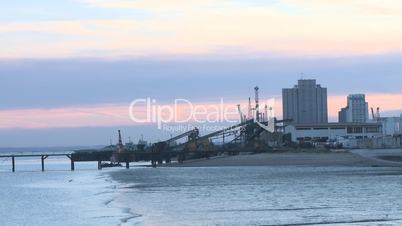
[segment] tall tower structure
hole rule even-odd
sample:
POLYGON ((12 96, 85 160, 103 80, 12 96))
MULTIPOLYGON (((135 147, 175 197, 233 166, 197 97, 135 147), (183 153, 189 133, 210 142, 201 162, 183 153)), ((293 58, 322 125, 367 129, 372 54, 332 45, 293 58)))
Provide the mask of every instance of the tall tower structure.
POLYGON ((312 79, 299 79, 298 84, 291 88, 285 88, 282 90, 283 110, 283 119, 291 119, 293 124, 305 124, 324 123, 328 122, 327 90, 327 89, 318 84, 316 84, 316 80, 312 79))

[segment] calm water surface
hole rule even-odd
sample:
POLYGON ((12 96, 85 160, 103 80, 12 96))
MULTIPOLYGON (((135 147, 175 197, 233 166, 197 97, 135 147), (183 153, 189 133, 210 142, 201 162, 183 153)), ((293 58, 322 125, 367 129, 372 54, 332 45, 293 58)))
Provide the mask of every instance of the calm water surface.
POLYGON ((27 159, 22 162, 17 160, 17 173, 11 173, 9 164, 3 162, 0 166, 0 225, 184 225, 326 225, 402 225, 402 168, 306 167, 234 167, 200 168, 133 168, 129 170, 119 169, 96 171, 96 164, 77 164, 75 172, 69 172, 69 162, 63 159, 47 160, 46 172, 40 172, 40 159, 27 159))
POLYGON ((129 208, 139 216, 128 221, 135 225, 287 225, 291 224, 296 225, 328 224, 333 225, 402 225, 402 168, 367 168, 333 167, 318 168, 314 167, 222 167, 220 168, 174 168, 140 169, 112 173, 113 177, 119 181, 127 183, 121 186, 115 201, 129 208))
POLYGON ((1 160, 0 167, 0 226, 38 225, 42 226, 87 225, 116 225, 129 215, 123 209, 115 207, 108 203, 113 199, 116 188, 116 183, 112 182, 106 174, 97 170, 97 163, 80 163, 76 164, 76 172, 69 171, 70 165, 69 161, 64 158, 56 157, 50 157, 45 163, 46 171, 41 173, 40 158, 32 158, 16 159, 16 172, 12 174, 10 161, 1 160))

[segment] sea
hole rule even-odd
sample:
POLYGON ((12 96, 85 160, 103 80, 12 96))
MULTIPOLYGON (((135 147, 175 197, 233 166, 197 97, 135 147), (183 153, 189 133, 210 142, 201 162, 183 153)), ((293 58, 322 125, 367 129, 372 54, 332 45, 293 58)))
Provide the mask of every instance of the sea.
POLYGON ((76 171, 71 171, 68 159, 61 157, 49 157, 46 161, 46 172, 41 172, 40 158, 16 159, 16 173, 11 173, 11 159, 0 159, 0 226, 25 225, 56 226, 79 225, 151 225, 187 225, 191 226, 206 225, 374 225, 402 225, 402 168, 372 167, 298 167, 294 166, 276 167, 211 167, 207 168, 173 167, 150 168, 147 163, 132 165, 131 169, 119 168, 112 168, 97 170, 97 163, 76 163, 76 171))

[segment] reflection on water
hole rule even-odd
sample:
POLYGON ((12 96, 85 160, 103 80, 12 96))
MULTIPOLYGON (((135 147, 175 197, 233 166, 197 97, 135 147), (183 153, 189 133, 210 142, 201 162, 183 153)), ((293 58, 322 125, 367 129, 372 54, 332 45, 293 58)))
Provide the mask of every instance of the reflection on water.
POLYGON ((136 169, 113 172, 112 177, 121 182, 116 201, 122 206, 126 207, 138 216, 128 221, 130 224, 149 225, 285 225, 338 224, 371 225, 402 225, 402 168, 369 168, 335 167, 319 168, 315 167, 222 167, 220 168, 180 168, 136 169))

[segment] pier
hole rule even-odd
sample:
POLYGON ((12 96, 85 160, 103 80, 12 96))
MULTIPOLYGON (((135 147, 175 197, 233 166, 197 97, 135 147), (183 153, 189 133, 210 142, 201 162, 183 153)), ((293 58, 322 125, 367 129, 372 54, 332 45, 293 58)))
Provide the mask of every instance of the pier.
MULTIPOLYGON (((75 170, 75 162, 98 162, 98 170, 102 169, 102 161, 110 161, 113 154, 112 152, 96 151, 98 152, 81 152, 83 153, 78 152, 58 153, 14 153, 10 154, 0 155, 0 159, 11 159, 11 168, 12 172, 16 172, 17 159, 22 158, 34 158, 36 157, 41 160, 41 171, 45 171, 45 160, 50 157, 57 157, 64 156, 70 160, 70 170, 73 171, 75 170)), ((129 162, 130 161, 126 160, 126 168, 129 168, 129 162)))
POLYGON ((56 153, 52 152, 52 153, 15 153, 10 154, 0 155, 0 158, 4 159, 4 158, 8 159, 7 158, 11 159, 12 171, 13 172, 17 171, 16 170, 16 161, 18 158, 22 158, 37 157, 41 159, 41 171, 45 171, 45 161, 48 157, 55 156, 65 156, 71 160, 71 170, 74 170, 74 162, 72 158, 73 153, 72 152, 68 153, 56 153))
POLYGON ((198 128, 196 128, 164 141, 157 142, 149 146, 138 144, 135 149, 131 144, 123 145, 121 133, 118 130, 118 135, 119 141, 117 145, 112 145, 99 149, 94 149, 78 150, 69 152, 43 153, 22 153, 0 154, 0 158, 10 158, 12 163, 12 172, 16 171, 16 159, 27 157, 38 157, 41 161, 41 170, 45 172, 45 160, 50 157, 59 156, 64 156, 70 160, 70 170, 75 171, 75 162, 97 162, 98 171, 102 169, 102 162, 110 162, 109 166, 116 164, 124 164, 127 169, 130 167, 130 162, 150 162, 152 167, 156 167, 164 163, 168 165, 173 159, 182 164, 186 159, 201 159, 224 154, 229 155, 236 155, 242 152, 263 152, 272 149, 263 143, 259 138, 261 133, 266 130, 263 127, 267 125, 268 121, 260 122, 256 122, 253 120, 242 120, 241 123, 200 137, 198 128), (219 145, 212 143, 213 139, 223 141, 219 145), (187 139, 182 144, 177 141, 187 139))
POLYGON ((171 163, 173 159, 182 164, 186 159, 196 159, 207 158, 221 154, 236 155, 242 152, 251 152, 251 150, 245 149, 241 150, 227 149, 218 149, 220 150, 208 151, 199 151, 195 152, 175 151, 153 152, 144 151, 138 152, 128 152, 120 153, 108 151, 81 152, 59 153, 27 153, 29 154, 20 153, 0 155, 0 159, 11 159, 11 171, 14 172, 18 169, 17 164, 19 158, 28 158, 37 157, 41 165, 41 171, 45 171, 46 167, 45 168, 46 158, 58 156, 64 156, 70 160, 70 171, 75 171, 75 162, 97 162, 97 169, 102 170, 102 162, 119 163, 123 163, 128 170, 131 162, 149 162, 151 166, 155 168, 159 165, 171 163))

